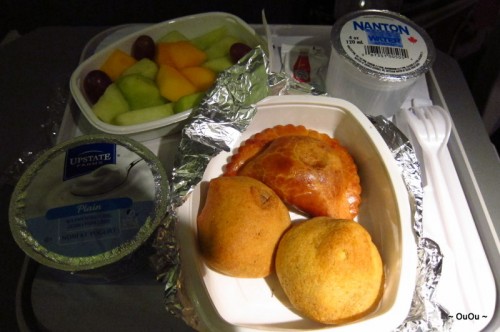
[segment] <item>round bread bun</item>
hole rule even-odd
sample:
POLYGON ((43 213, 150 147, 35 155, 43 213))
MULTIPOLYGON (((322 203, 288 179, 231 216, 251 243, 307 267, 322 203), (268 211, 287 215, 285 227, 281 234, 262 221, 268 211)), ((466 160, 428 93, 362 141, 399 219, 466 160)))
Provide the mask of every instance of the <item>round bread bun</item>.
POLYGON ((277 245, 282 235, 291 224, 289 212, 286 206, 271 189, 259 181, 252 178, 241 176, 223 176, 211 180, 209 186, 205 204, 197 219, 198 231, 198 239, 201 253, 209 267, 219 272, 233 277, 252 278, 265 277, 274 271, 274 259, 277 245))
POLYGON ((303 315, 318 322, 326 324, 342 324, 356 320, 368 314, 376 308, 383 292, 384 277, 382 261, 380 255, 369 234, 360 224, 351 220, 337 220, 327 217, 318 217, 295 224, 283 236, 279 244, 276 256, 276 272, 282 288, 293 306, 303 315))

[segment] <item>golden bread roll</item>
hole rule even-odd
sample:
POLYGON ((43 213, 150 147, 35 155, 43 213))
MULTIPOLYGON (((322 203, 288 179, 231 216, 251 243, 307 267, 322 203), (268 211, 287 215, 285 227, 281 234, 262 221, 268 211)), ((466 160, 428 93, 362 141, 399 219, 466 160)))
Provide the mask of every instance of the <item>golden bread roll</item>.
POLYGON ((348 151, 336 140, 326 135, 301 126, 285 125, 267 129, 255 135, 244 143, 226 166, 225 175, 241 175, 255 178, 272 188, 285 203, 313 217, 318 216, 327 216, 338 219, 352 219, 357 215, 360 202, 361 187, 356 165, 348 151))
POLYGON ((326 324, 341 324, 356 320, 368 314, 376 308, 383 292, 384 277, 382 261, 380 255, 369 234, 360 224, 351 220, 336 220, 326 217, 318 217, 295 224, 284 234, 279 244, 276 256, 276 272, 281 285, 293 306, 302 314, 313 320, 326 324))
POLYGON ((285 205, 271 189, 257 180, 247 177, 240 176, 228 177, 223 176, 211 180, 209 186, 205 204, 197 220, 199 245, 201 253, 209 267, 219 272, 230 276, 251 278, 264 277, 274 271, 274 259, 277 245, 283 233, 291 224, 289 213, 285 205))

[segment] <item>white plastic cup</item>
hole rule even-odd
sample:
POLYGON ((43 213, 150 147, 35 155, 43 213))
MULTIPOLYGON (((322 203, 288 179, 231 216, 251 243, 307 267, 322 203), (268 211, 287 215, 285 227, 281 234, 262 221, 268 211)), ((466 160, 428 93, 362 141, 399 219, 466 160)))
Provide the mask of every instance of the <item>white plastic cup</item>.
POLYGON ((326 89, 329 95, 350 101, 366 114, 375 116, 382 115, 389 118, 397 112, 406 98, 414 83, 431 68, 435 58, 435 51, 433 43, 425 31, 407 18, 399 14, 383 10, 366 10, 354 12, 344 16, 335 23, 331 32, 332 50, 326 80, 326 89))

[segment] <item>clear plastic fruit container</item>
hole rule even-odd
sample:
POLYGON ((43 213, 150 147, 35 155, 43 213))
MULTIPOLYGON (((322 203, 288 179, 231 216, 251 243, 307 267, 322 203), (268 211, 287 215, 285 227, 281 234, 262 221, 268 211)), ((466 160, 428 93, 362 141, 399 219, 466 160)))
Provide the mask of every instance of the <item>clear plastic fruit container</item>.
POLYGON ((91 71, 98 69, 115 49, 119 49, 129 54, 136 38, 142 35, 148 35, 155 41, 172 31, 178 31, 189 39, 197 37, 217 28, 225 26, 229 35, 233 36, 252 47, 265 44, 263 40, 249 25, 239 18, 231 14, 220 12, 210 12, 178 18, 152 25, 123 37, 94 54, 80 64, 73 73, 70 79, 70 87, 71 93, 76 103, 87 120, 98 132, 127 136, 140 141, 153 139, 180 131, 189 115, 191 110, 184 111, 161 119, 134 125, 122 126, 107 123, 98 118, 92 110, 92 105, 83 88, 84 77, 91 71))

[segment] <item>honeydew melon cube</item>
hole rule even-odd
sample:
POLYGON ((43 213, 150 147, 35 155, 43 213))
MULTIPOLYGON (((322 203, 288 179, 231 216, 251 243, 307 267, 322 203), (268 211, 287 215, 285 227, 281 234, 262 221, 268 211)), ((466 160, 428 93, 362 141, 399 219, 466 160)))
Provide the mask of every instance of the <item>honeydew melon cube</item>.
POLYGON ((174 113, 180 113, 189 109, 191 109, 199 105, 205 94, 204 92, 199 92, 192 94, 181 97, 178 101, 174 103, 174 113))
POLYGON ((112 120, 118 115, 129 111, 130 108, 125 98, 115 83, 113 83, 107 87, 104 93, 93 106, 92 109, 93 113, 102 121, 108 123, 112 123, 112 120))
POLYGON ((203 67, 210 69, 216 72, 217 73, 221 72, 227 69, 233 65, 233 63, 231 59, 228 55, 216 58, 207 60, 203 65, 203 67))
POLYGON ((235 37, 231 36, 226 36, 214 43, 209 47, 205 50, 207 57, 207 59, 213 59, 218 58, 229 55, 229 53, 231 46, 235 43, 240 41, 235 37))
POLYGON ((194 38, 191 40, 194 45, 203 50, 207 49, 208 48, 213 44, 220 40, 227 35, 227 28, 226 26, 222 26, 214 29, 204 34, 194 38))
POLYGON ((173 103, 167 103, 160 105, 151 107, 137 110, 135 110, 120 114, 114 118, 113 123, 117 125, 124 126, 134 125, 144 123, 161 119, 170 116, 174 114, 173 103))
POLYGON ((166 103, 166 100, 161 96, 160 91, 156 85, 154 80, 150 79, 139 74, 131 74, 120 78, 115 82, 129 104, 131 110, 141 109, 166 103))
POLYGON ((154 80, 159 69, 157 64, 153 61, 147 58, 144 58, 139 61, 124 71, 121 76, 124 76, 134 74, 141 74, 141 75, 150 79, 154 80))
POLYGON ((160 38, 159 38, 157 42, 160 43, 175 42, 183 40, 188 40, 188 39, 185 35, 180 32, 176 30, 174 30, 169 32, 160 38))

